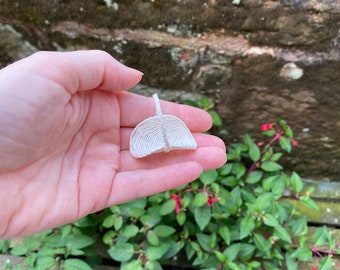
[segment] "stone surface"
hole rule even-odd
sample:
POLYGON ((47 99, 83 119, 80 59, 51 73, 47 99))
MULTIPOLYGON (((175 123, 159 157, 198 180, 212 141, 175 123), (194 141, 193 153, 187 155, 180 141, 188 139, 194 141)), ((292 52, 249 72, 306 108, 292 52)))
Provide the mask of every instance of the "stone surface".
POLYGON ((224 124, 222 128, 214 131, 228 143, 239 139, 246 131, 257 138, 260 124, 285 118, 294 130, 299 146, 284 162, 291 169, 296 170, 305 177, 335 181, 340 179, 340 144, 339 140, 340 124, 340 44, 340 0, 265 0, 241 0, 237 6, 229 0, 215 1, 176 0, 86 1, 46 1, 38 0, 33 3, 28 1, 0 1, 0 67, 39 50, 55 50, 98 49, 106 50, 123 63, 142 70, 145 74, 142 85, 133 91, 148 95, 156 91, 161 93, 159 97, 180 101, 188 97, 194 99, 202 95, 209 96, 216 104, 216 108, 223 118, 224 124), (300 77, 295 74, 282 77, 282 71, 288 63, 296 65, 301 72, 300 77))

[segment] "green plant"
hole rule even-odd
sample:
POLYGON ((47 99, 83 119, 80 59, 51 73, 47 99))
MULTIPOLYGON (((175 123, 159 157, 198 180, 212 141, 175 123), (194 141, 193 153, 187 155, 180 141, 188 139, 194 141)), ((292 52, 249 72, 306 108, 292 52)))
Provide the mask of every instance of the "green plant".
POLYGON ((94 251, 92 246, 94 242, 94 239, 88 235, 83 234, 75 225, 66 225, 61 227, 31 236, 24 238, 22 242, 17 243, 11 247, 9 240, 0 241, 0 249, 2 254, 8 252, 12 255, 17 256, 22 256, 22 263, 26 266, 21 268, 21 264, 12 265, 11 260, 5 261, 2 269, 12 269, 16 270, 25 269, 32 269, 36 270, 45 269, 61 269, 70 270, 79 269, 88 270, 93 269, 80 257, 85 254, 89 261, 96 258, 98 262, 98 256, 94 251))
MULTIPOLYGON (((299 200, 311 209, 317 209, 317 205, 310 197, 313 188, 305 189, 302 181, 298 174, 285 172, 279 162, 284 152, 276 152, 278 148, 289 153, 297 143, 293 138, 293 132, 284 120, 280 120, 278 124, 263 124, 261 129, 266 141, 256 143, 249 135, 245 135, 242 142, 231 144, 228 148, 228 163, 218 170, 205 171, 196 181, 176 189, 108 208, 99 213, 92 214, 72 224, 26 238, 20 244, 11 246, 9 241, 0 241, 0 249, 2 253, 9 252, 14 255, 23 256, 28 269, 48 269, 53 266, 62 269, 89 269, 100 262, 101 256, 95 252, 93 243, 102 240, 107 247, 107 252, 112 259, 120 263, 123 270, 162 269, 162 263, 179 255, 187 261, 187 265, 203 269, 232 269, 236 270, 267 269, 281 269, 286 266, 289 270, 298 269, 299 261, 307 261, 318 255, 323 255, 319 262, 319 269, 329 269, 332 263, 332 255, 336 252, 335 241, 325 227, 321 228, 313 234, 314 246, 309 246, 306 241, 308 230, 306 218, 284 197, 299 200)), ((197 105, 210 111, 213 107, 208 100, 202 99, 197 105)), ((5 262, 4 269, 21 269, 20 266, 12 266, 9 262, 5 262)), ((221 123, 217 113, 214 118, 215 123, 221 123)))
MULTIPOLYGON (((317 251, 317 246, 326 244, 335 249, 334 241, 326 229, 318 230, 314 237, 316 241, 313 248, 306 246, 307 220, 296 210, 294 206, 283 198, 287 189, 297 199, 312 209, 317 209, 317 206, 310 197, 311 189, 303 191, 303 182, 297 173, 286 174, 278 161, 283 153, 274 151, 274 145, 277 141, 282 149, 288 152, 298 143, 293 140, 293 133, 284 120, 277 125, 269 124, 261 126, 264 135, 269 137, 268 143, 256 143, 247 133, 242 143, 232 144, 228 149, 229 162, 220 169, 204 172, 199 179, 189 185, 177 189, 134 201, 123 205, 111 207, 103 224, 108 230, 104 236, 104 242, 110 246, 109 253, 112 258, 122 263, 122 269, 161 269, 159 260, 171 258, 181 251, 185 251, 186 259, 191 265, 206 269, 281 269, 285 263, 287 269, 297 269, 299 260, 310 260, 317 251)), ((331 262, 331 253, 319 262, 322 269, 329 269, 331 262)))

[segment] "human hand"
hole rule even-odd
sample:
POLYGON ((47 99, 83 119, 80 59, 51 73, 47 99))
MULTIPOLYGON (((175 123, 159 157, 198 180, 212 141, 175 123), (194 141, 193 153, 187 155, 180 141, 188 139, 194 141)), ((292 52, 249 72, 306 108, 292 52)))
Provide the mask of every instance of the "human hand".
POLYGON ((172 114, 182 119, 193 133, 199 148, 193 151, 176 151, 154 155, 141 159, 136 159, 131 156, 129 150, 129 138, 133 128, 142 120, 155 114, 155 110, 152 98, 148 98, 123 91, 134 86, 141 80, 142 74, 119 63, 106 53, 99 51, 78 51, 74 52, 40 52, 6 67, 0 71, 0 203, 0 239, 31 234, 74 221, 92 212, 98 211, 106 207, 167 190, 187 183, 197 178, 202 171, 219 167, 227 161, 224 143, 217 137, 199 133, 210 128, 212 118, 205 112, 195 108, 163 101, 161 105, 164 114, 172 114))

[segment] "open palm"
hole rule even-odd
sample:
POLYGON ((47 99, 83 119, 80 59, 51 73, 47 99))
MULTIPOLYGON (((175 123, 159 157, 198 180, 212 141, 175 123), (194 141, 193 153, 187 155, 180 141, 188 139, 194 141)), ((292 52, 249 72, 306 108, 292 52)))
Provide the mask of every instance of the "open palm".
POLYGON ((111 205, 116 204, 173 188, 193 180, 198 177, 202 170, 220 167, 225 161, 225 147, 221 140, 213 136, 197 133, 210 128, 211 120, 208 114, 203 111, 186 106, 162 101, 163 113, 175 115, 182 119, 194 134, 199 149, 193 151, 175 151, 165 154, 158 154, 141 159, 134 159, 129 152, 129 138, 133 128, 141 121, 155 113, 152 99, 125 92, 140 81, 142 74, 119 63, 106 53, 99 51, 78 51, 65 53, 49 52, 41 52, 13 64, 0 71, 0 147, 1 151, 0 164, 0 237, 10 237, 30 234, 70 222, 111 205))

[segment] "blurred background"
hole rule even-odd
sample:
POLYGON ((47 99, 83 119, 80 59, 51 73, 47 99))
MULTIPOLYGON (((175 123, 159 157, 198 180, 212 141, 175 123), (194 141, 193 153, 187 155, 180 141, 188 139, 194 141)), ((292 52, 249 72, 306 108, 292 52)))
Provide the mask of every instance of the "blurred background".
POLYGON ((260 130, 260 125, 285 119, 294 131, 299 145, 285 161, 287 167, 298 172, 305 178, 329 181, 340 181, 340 73, 340 0, 233 0, 154 0, 106 1, 98 0, 0 1, 0 68, 40 50, 51 50, 66 51, 86 49, 100 49, 106 51, 125 64, 140 70, 145 74, 142 83, 132 91, 148 96, 155 92, 164 99, 181 102, 185 100, 198 100, 202 97, 208 97, 223 120, 223 125, 212 130, 228 144, 238 140, 247 132, 256 137, 260 130))

